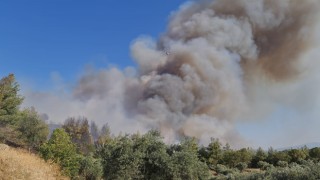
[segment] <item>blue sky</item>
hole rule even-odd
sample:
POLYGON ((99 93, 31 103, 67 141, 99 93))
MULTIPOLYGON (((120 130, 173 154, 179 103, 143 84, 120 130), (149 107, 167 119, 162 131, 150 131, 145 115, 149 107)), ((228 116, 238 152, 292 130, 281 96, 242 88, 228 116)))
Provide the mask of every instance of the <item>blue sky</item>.
POLYGON ((82 0, 5 0, 0 2, 0 22, 1 26, 0 31, 0 77, 12 73, 16 74, 18 80, 28 80, 33 82, 33 84, 39 88, 43 88, 50 85, 49 79, 52 73, 58 73, 67 81, 71 81, 75 80, 77 75, 89 64, 98 67, 106 67, 109 65, 115 65, 120 68, 135 65, 131 58, 129 48, 132 41, 142 35, 148 35, 157 38, 161 32, 165 30, 168 19, 171 12, 178 9, 179 5, 185 0, 156 1, 144 0, 127 1, 105 0, 94 0, 90 1, 82 0))

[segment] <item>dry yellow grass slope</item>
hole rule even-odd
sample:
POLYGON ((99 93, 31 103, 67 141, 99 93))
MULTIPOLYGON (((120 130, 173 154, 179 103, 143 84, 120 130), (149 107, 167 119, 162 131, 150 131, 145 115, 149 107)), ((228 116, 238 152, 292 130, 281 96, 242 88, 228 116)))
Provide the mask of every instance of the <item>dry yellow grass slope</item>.
POLYGON ((0 180, 42 180, 65 179, 69 179, 63 176, 62 176, 57 165, 47 163, 42 159, 36 155, 23 150, 14 149, 0 143, 0 180))

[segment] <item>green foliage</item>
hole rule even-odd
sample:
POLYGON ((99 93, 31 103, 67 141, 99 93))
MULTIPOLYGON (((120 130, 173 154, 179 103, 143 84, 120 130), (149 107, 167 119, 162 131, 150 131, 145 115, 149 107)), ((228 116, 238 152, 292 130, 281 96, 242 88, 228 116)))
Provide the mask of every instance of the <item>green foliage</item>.
POLYGON ((158 131, 150 131, 142 136, 138 134, 130 136, 121 136, 108 140, 102 147, 98 149, 98 156, 102 159, 102 163, 104 171, 104 178, 107 179, 207 179, 209 175, 208 168, 205 163, 201 162, 198 157, 198 146, 197 141, 193 138, 187 138, 180 144, 172 146, 169 148, 164 144, 158 131))
POLYGON ((217 164, 215 168, 215 170, 218 174, 229 175, 227 174, 232 174, 233 172, 233 170, 222 164, 217 164))
POLYGON ((129 136, 122 136, 114 139, 105 144, 101 149, 100 147, 98 154, 102 158, 102 162, 104 173, 104 178, 107 179, 136 179, 143 178, 139 168, 142 164, 141 153, 133 149, 134 144, 132 140, 129 136))
POLYGON ((14 74, 10 74, 9 76, 5 77, 0 80, 0 140, 14 146, 21 147, 28 147, 34 149, 38 149, 40 145, 46 141, 48 134, 48 129, 47 125, 43 122, 37 113, 33 108, 22 110, 24 111, 19 111, 19 105, 23 102, 23 98, 18 94, 19 90, 19 84, 15 80, 14 74))
POLYGON ((167 153, 167 148, 165 144, 163 142, 159 132, 151 130, 143 136, 137 135, 133 137, 132 136, 134 143, 134 147, 135 151, 137 151, 141 152, 141 158, 143 159, 143 163, 141 164, 140 169, 141 173, 144 175, 144 179, 167 179, 169 174, 168 170, 169 166, 168 162, 170 157, 167 153))
POLYGON ((30 109, 26 109, 20 113, 20 117, 17 125, 17 129, 20 133, 19 138, 23 140, 27 145, 27 146, 32 148, 37 149, 41 146, 40 145, 44 143, 47 139, 49 132, 47 124, 40 118, 36 111, 32 108, 30 109))
POLYGON ((19 94, 18 96, 19 87, 18 83, 15 80, 15 78, 13 74, 11 74, 6 77, 2 78, 0 81, 0 141, 2 142, 6 142, 7 140, 12 141, 16 140, 19 133, 15 130, 14 126, 19 118, 18 116, 18 112, 20 104, 22 103, 23 99, 19 94))
POLYGON ((259 147, 252 159, 251 164, 252 167, 257 168, 258 166, 258 162, 261 161, 265 161, 267 159, 267 155, 265 151, 260 147, 259 147))
POLYGON ((243 162, 247 164, 249 164, 252 160, 252 158, 254 155, 252 150, 248 148, 243 148, 239 150, 238 149, 237 154, 239 161, 238 163, 243 162))
POLYGON ((269 170, 265 175, 265 177, 269 177, 273 179, 291 179, 296 180, 302 179, 300 180, 311 179, 318 179, 319 177, 316 173, 318 172, 311 171, 313 170, 309 167, 306 167, 298 165, 295 165, 289 168, 277 169, 275 169, 269 170))
POLYGON ((287 180, 285 179, 295 180, 316 179, 320 179, 320 165, 319 163, 315 163, 311 161, 303 161, 305 162, 301 165, 300 165, 296 163, 291 163, 289 166, 285 167, 281 167, 269 168, 262 172, 259 172, 247 174, 236 174, 235 179, 251 180, 260 179, 276 179, 274 180, 282 179, 287 180))
POLYGON ((166 150, 166 145, 162 141, 162 139, 157 131, 151 131, 142 136, 137 134, 130 136, 120 136, 116 138, 110 139, 98 150, 98 155, 102 158, 102 162, 104 169, 104 177, 107 179, 167 179, 170 173, 169 168, 168 162, 169 156, 166 150))
POLYGON ((288 155, 290 156, 291 162, 298 162, 307 158, 307 152, 302 149, 292 149, 288 151, 288 155))
POLYGON ((232 150, 230 149, 223 152, 222 163, 232 168, 234 168, 238 163, 243 162, 247 164, 249 164, 251 162, 252 158, 252 152, 248 149, 244 148, 237 151, 232 150))
POLYGON ((273 165, 268 163, 264 161, 259 161, 257 164, 259 168, 263 170, 267 170, 273 168, 273 165))
POLYGON ((220 142, 219 143, 219 139, 216 139, 212 138, 210 143, 209 144, 207 148, 208 160, 209 167, 210 166, 214 166, 218 164, 220 162, 221 162, 223 150, 222 152, 222 146, 220 142))
POLYGON ((288 167, 288 162, 284 161, 278 161, 277 166, 282 167, 288 167))
POLYGON ((80 162, 80 156, 77 154, 76 147, 71 141, 69 135, 62 129, 56 129, 47 143, 43 144, 40 148, 40 153, 42 157, 46 160, 52 160, 57 163, 62 167, 64 174, 69 176, 72 177, 76 177, 79 171, 80 165, 79 160, 80 162))
POLYGON ((88 180, 92 180, 101 179, 103 172, 102 165, 100 159, 97 159, 91 156, 82 156, 80 161, 79 176, 84 179, 88 180))
POLYGON ((181 143, 180 148, 175 148, 179 150, 177 151, 173 151, 173 153, 170 158, 170 173, 172 177, 170 179, 202 179, 207 179, 209 176, 208 171, 209 173, 208 168, 205 163, 201 162, 198 157, 197 150, 195 142, 195 139, 188 139, 181 143))
POLYGON ((239 162, 238 157, 236 151, 229 149, 230 150, 226 150, 223 154, 222 160, 222 164, 227 165, 229 167, 235 167, 235 165, 239 162))
POLYGON ((24 98, 19 95, 18 96, 19 87, 18 83, 15 80, 15 78, 13 74, 11 74, 6 77, 2 78, 0 81, 0 122, 3 123, 8 123, 12 120, 10 116, 11 116, 17 113, 20 105, 22 103, 23 99, 24 98))
POLYGON ((311 158, 317 161, 319 161, 320 159, 320 147, 317 147, 310 149, 309 153, 311 158))
POLYGON ((240 171, 242 172, 244 170, 248 167, 248 164, 244 162, 238 162, 240 163, 236 164, 236 168, 240 171))
POLYGON ((280 151, 280 152, 272 150, 271 152, 269 149, 267 160, 270 164, 277 165, 278 161, 282 161, 289 162, 291 161, 291 158, 289 154, 287 153, 289 152, 284 151, 280 151))

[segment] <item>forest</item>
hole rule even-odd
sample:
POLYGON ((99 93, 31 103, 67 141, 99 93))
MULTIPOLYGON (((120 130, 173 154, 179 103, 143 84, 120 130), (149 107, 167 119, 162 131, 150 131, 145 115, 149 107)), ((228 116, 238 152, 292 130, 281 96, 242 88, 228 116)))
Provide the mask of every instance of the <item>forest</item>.
POLYGON ((289 149, 278 151, 270 147, 267 151, 261 148, 255 149, 249 147, 240 149, 232 149, 229 144, 223 144, 213 136, 208 146, 201 145, 195 137, 184 137, 176 144, 165 144, 160 134, 156 129, 143 134, 138 133, 113 135, 107 123, 99 128, 93 121, 89 121, 86 117, 68 117, 60 127, 50 132, 48 125, 33 107, 20 109, 24 99, 19 93, 20 88, 13 74, 2 78, 0 82, 0 142, 15 148, 22 148, 40 156, 46 161, 56 163, 61 167, 63 174, 73 179, 176 179, 190 180, 198 179, 320 179, 320 147, 309 149, 305 147, 297 149, 289 149))

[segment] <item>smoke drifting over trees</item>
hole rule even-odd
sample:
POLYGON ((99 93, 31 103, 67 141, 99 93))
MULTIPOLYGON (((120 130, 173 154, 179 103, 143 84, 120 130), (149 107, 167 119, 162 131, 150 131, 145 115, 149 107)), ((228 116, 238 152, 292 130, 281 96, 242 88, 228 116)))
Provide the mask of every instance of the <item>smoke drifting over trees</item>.
POLYGON ((138 69, 128 68, 123 71, 115 68, 86 71, 72 90, 57 94, 31 92, 27 94, 27 104, 34 104, 39 111, 49 114, 50 120, 63 122, 66 117, 83 115, 101 124, 108 123, 113 130, 125 132, 146 131, 153 128, 159 130, 168 142, 173 142, 183 136, 194 136, 205 142, 215 137, 235 145, 242 142, 241 138, 234 129, 235 123, 244 119, 259 119, 272 109, 273 104, 282 103, 297 107, 308 101, 292 100, 286 99, 301 93, 301 86, 311 86, 310 79, 315 73, 309 68, 317 64, 305 56, 317 46, 314 41, 319 5, 319 1, 315 0, 300 1, 296 0, 240 0, 236 1, 228 0, 188 2, 171 16, 167 29, 157 41, 150 38, 139 38, 131 45, 132 55, 137 63, 138 69))

